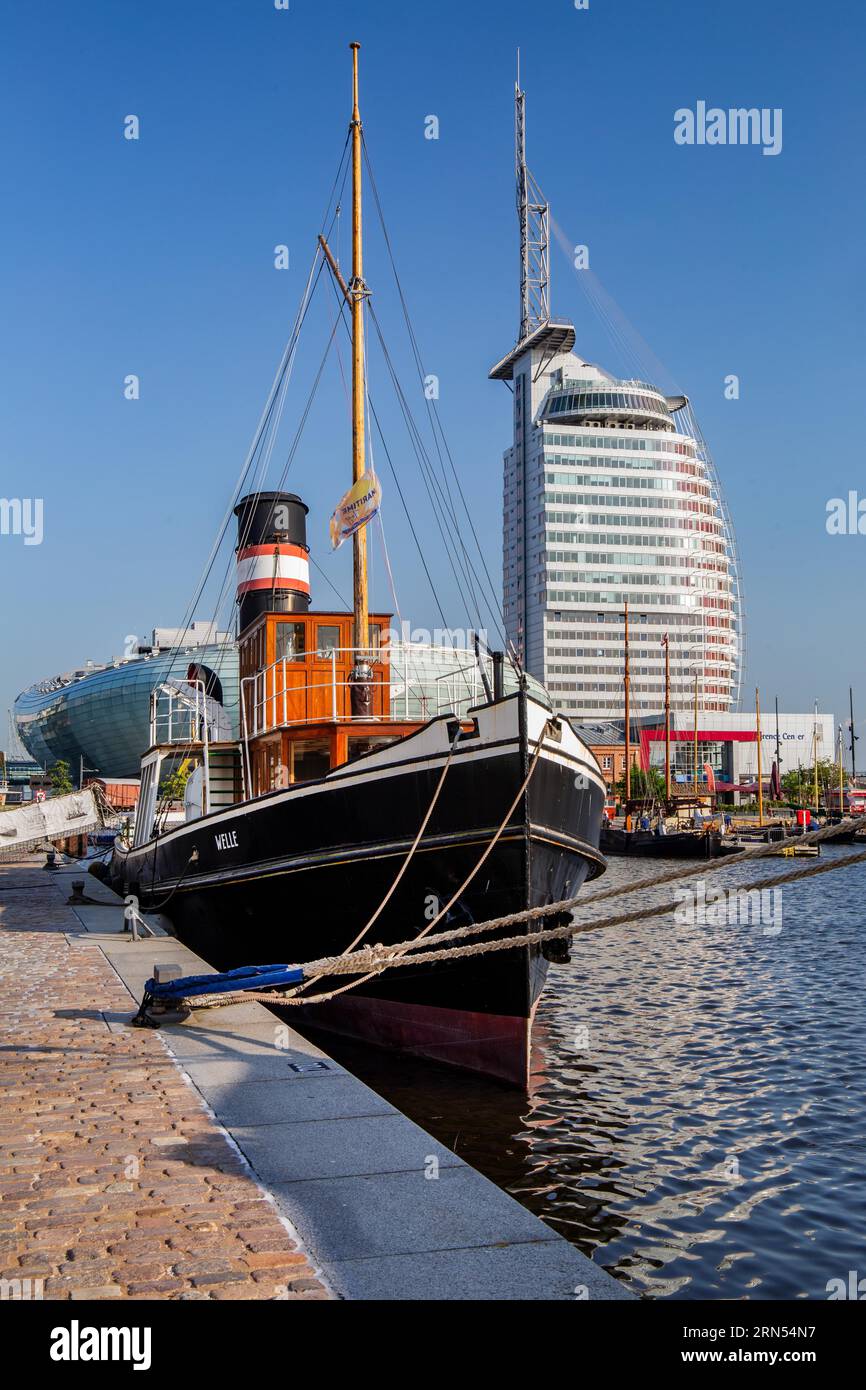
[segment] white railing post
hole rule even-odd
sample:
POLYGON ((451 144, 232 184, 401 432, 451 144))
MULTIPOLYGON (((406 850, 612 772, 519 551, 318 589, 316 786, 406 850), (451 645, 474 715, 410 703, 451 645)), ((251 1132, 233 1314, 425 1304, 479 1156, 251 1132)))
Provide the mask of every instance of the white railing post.
POLYGON ((332 710, 332 720, 336 723, 338 719, 337 700, 336 669, 336 649, 332 648, 331 653, 331 670, 332 710))
POLYGON ((283 705, 283 724, 287 724, 287 695, 286 691, 287 681, 287 665, 285 656, 282 660, 283 705))
POLYGON ((246 745, 246 725, 243 688, 244 678, 239 679, 239 707, 240 725, 241 761, 242 799, 247 801, 250 796, 245 755, 246 745))
MULTIPOLYGON (((201 717, 203 742, 205 815, 210 812, 211 806, 210 774, 209 759, 209 730, 206 705, 204 681, 200 681, 203 713, 201 717)), ((196 716, 198 720, 198 690, 199 682, 196 682, 196 716)))

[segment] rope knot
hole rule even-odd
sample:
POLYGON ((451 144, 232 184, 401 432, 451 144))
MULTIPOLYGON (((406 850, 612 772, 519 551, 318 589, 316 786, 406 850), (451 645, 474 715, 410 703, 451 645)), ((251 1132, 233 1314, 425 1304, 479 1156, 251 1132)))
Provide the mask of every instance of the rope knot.
POLYGON ((370 972, 380 973, 389 966, 394 954, 394 949, 380 942, 372 944, 366 948, 369 963, 368 968, 370 972))

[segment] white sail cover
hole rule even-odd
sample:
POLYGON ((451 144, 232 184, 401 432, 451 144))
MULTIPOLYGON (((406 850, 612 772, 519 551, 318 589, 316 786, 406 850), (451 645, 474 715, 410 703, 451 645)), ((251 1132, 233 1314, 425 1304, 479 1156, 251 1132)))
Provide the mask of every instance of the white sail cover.
POLYGON ((59 840, 69 836, 97 831, 104 825, 104 819, 96 794, 91 787, 85 790, 47 799, 41 802, 34 801, 0 813, 0 858, 29 851, 49 841, 59 840))

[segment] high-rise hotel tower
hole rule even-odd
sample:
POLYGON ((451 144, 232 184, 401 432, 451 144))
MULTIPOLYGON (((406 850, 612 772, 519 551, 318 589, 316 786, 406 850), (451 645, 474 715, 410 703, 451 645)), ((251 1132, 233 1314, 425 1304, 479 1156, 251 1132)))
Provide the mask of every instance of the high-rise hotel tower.
POLYGON ((692 709, 696 690, 701 710, 727 711, 739 702, 742 633, 735 539, 712 462, 685 396, 668 396, 647 381, 617 379, 575 354, 575 327, 549 316, 549 209, 525 164, 525 93, 516 89, 516 169, 521 248, 521 316, 518 343, 489 373, 513 390, 514 438, 504 457, 504 607, 508 639, 527 670, 543 682, 564 712, 592 719, 623 717, 624 605, 629 609, 631 707, 634 715, 658 714, 664 704, 665 637, 669 644, 672 710, 692 709))

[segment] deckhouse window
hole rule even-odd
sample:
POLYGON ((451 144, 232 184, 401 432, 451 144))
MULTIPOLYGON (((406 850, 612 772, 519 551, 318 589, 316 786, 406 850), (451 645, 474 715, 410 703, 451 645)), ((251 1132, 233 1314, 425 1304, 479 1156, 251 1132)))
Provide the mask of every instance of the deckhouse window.
POLYGON ((317 654, 321 657, 330 657, 332 653, 339 650, 341 645, 339 625, 329 625, 319 624, 317 628, 316 642, 317 654))
POLYGON ((323 778, 330 769, 330 753, 328 743, 322 740, 297 742, 292 743, 292 770, 291 779, 294 783, 323 778))
POLYGON ((305 653, 305 627, 303 623, 283 622, 277 624, 275 636, 275 659, 279 661, 283 660, 292 661, 303 660, 305 653))

